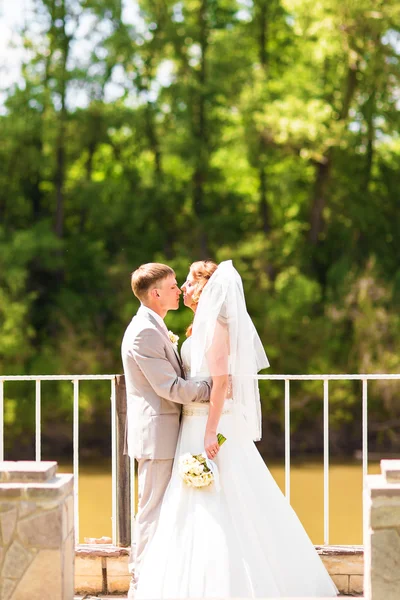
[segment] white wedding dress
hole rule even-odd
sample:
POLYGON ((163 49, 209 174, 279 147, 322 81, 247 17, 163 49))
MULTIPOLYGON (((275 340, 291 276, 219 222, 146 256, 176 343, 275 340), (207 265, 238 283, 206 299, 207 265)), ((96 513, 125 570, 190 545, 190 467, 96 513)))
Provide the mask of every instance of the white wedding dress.
MULTIPOLYGON (((183 406, 183 414, 172 476, 164 498, 156 531, 144 555, 137 591, 136 599, 187 598, 228 598, 333 597, 337 595, 337 590, 302 525, 270 473, 248 433, 245 420, 235 413, 232 399, 226 399, 218 430, 228 439, 221 448, 215 461, 218 465, 220 481, 219 491, 214 484, 207 488, 197 489, 186 486, 182 481, 178 472, 178 457, 187 452, 198 454, 204 450, 204 435, 209 405, 195 403, 183 406)), ((190 351, 191 337, 182 345, 182 357, 186 374, 190 373, 190 351)))

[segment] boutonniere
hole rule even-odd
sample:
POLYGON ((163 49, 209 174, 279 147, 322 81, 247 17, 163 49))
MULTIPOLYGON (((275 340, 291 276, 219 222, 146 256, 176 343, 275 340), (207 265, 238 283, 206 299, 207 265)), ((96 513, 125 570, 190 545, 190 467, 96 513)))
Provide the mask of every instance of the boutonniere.
POLYGON ((177 348, 179 337, 171 331, 169 329, 168 334, 169 338, 172 344, 177 348))

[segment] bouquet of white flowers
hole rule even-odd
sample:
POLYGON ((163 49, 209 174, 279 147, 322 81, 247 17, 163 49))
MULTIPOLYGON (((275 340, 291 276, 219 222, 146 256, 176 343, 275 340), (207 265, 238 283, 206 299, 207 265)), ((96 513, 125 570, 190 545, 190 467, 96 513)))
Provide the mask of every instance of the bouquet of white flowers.
MULTIPOLYGON (((209 460, 205 453, 194 455, 187 453, 179 457, 179 473, 186 485, 193 487, 200 488, 209 486, 214 482, 215 478, 216 465, 213 461, 209 460)), ((222 434, 218 433, 217 436, 219 447, 227 440, 222 434)))

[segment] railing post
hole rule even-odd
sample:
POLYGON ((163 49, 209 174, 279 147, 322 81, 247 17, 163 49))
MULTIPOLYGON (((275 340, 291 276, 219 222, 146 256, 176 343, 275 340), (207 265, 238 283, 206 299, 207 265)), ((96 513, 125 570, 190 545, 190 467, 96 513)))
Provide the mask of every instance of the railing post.
POLYGON ((116 383, 116 434, 117 456, 117 475, 116 479, 117 491, 117 537, 116 542, 118 546, 126 547, 131 545, 131 510, 130 487, 130 460, 128 455, 124 454, 125 446, 125 442, 127 411, 126 392, 125 379, 124 375, 117 375, 115 379, 116 383))
POLYGON ((77 378, 72 380, 73 386, 73 452, 74 496, 74 508, 75 530, 75 545, 79 545, 79 532, 80 534, 79 525, 79 379, 77 378))
POLYGON ((362 382, 362 453, 363 475, 363 482, 368 473, 368 383, 366 379, 363 379, 362 382))
POLYGON ((35 446, 36 450, 35 453, 35 460, 40 463, 41 459, 41 382, 38 378, 35 385, 35 446))
POLYGON ((285 382, 285 496, 290 504, 290 472, 291 468, 290 451, 290 381, 286 379, 285 382))
POLYGON ((329 383, 328 379, 324 379, 323 384, 324 395, 323 400, 323 441, 324 449, 323 447, 324 459, 324 545, 329 545, 329 383))
POLYGON ((4 461, 4 381, 0 379, 0 462, 4 461))

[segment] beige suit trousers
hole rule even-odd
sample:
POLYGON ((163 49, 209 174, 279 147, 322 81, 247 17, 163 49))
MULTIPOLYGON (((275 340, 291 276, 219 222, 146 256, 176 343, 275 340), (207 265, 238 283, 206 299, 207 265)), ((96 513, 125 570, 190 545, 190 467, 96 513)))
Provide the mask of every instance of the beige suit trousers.
POLYGON ((135 548, 131 553, 131 558, 130 571, 134 571, 134 579, 136 586, 139 578, 141 562, 144 550, 146 546, 150 541, 155 531, 165 491, 171 478, 173 459, 167 459, 161 460, 144 458, 138 460, 138 509, 135 522, 135 548))

